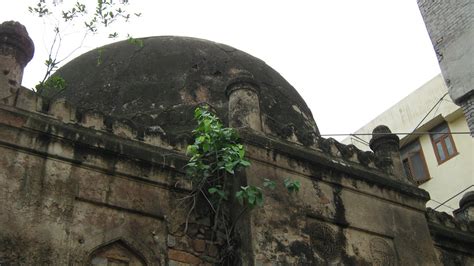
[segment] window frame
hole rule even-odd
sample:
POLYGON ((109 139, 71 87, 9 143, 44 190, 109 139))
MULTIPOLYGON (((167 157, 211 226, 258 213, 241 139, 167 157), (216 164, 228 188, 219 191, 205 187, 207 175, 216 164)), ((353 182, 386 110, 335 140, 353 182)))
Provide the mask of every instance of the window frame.
POLYGON ((454 157, 459 154, 458 152, 448 124, 447 122, 443 122, 434 127, 430 130, 430 138, 438 165, 440 165, 454 157), (453 153, 450 155, 448 152, 448 148, 447 150, 445 139, 448 138, 451 143, 453 149, 453 153), (437 143, 441 143, 441 146, 446 159, 442 160, 439 154, 437 146, 437 143), (440 130, 439 130, 442 126, 446 126, 447 132, 445 133, 440 133, 440 130), (434 138, 435 133, 436 134, 443 134, 436 141, 434 138))
MULTIPOLYGON (((412 141, 405 145, 402 149, 406 147, 408 147, 415 144, 415 142, 418 146, 418 150, 415 152, 420 154, 420 158, 422 162, 422 166, 424 170, 425 174, 425 176, 423 180, 416 180, 412 172, 410 173, 413 180, 418 185, 420 185, 430 180, 431 178, 429 171, 423 151, 422 147, 418 138, 417 140, 412 141)), ((410 172, 414 170, 412 161, 411 156, 408 155, 411 153, 408 153, 404 155, 401 154, 401 157, 402 165, 405 171, 404 161, 407 160, 410 168, 410 172)))

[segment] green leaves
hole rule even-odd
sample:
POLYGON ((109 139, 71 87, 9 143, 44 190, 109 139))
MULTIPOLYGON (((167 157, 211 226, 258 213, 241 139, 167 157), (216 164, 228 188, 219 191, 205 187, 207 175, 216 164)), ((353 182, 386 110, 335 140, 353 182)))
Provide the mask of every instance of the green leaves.
POLYGON ((39 17, 43 17, 51 14, 47 5, 45 2, 45 0, 39 0, 35 7, 28 7, 28 11, 33 14, 39 17))
MULTIPOLYGON (((213 209, 218 209, 213 204, 220 204, 222 200, 228 200, 229 189, 226 189, 226 185, 229 180, 239 168, 249 167, 250 163, 245 157, 245 150, 243 145, 239 142, 239 138, 234 129, 224 127, 217 116, 211 112, 207 106, 195 108, 194 117, 197 122, 197 127, 193 130, 194 140, 194 144, 188 145, 186 153, 191 157, 188 163, 185 167, 188 177, 191 177, 198 190, 207 192, 211 196, 209 202, 213 207, 213 209)), ((264 197, 262 189, 260 186, 249 185, 240 187, 240 190, 235 193, 235 197, 241 205, 245 205, 251 208, 263 205, 264 197)), ((283 183, 286 189, 291 193, 300 191, 300 182, 286 178, 283 183)), ((274 180, 264 179, 263 188, 274 190, 276 188, 276 184, 274 180)))
POLYGON ((218 117, 214 114, 206 106, 195 108, 194 117, 198 124, 195 130, 193 130, 194 138, 194 143, 187 147, 187 154, 192 157, 186 166, 188 174, 195 177, 206 178, 210 176, 218 177, 226 173, 233 175, 238 168, 242 167, 246 167, 250 165, 249 161, 245 159, 245 151, 243 145, 239 143, 239 139, 234 129, 230 128, 224 128, 218 117))
POLYGON ((135 45, 141 48, 142 47, 144 46, 144 43, 142 39, 138 39, 134 38, 130 35, 128 33, 127 38, 127 40, 129 44, 135 45))
POLYGON ((66 81, 61 77, 57 75, 53 76, 52 75, 49 79, 44 82, 41 82, 35 87, 36 91, 47 97, 50 96, 54 95, 60 92, 66 88, 66 81))
POLYGON ((265 178, 264 181, 263 185, 265 185, 263 186, 272 190, 275 189, 276 185, 277 184, 273 181, 265 178))
POLYGON ((291 180, 290 178, 286 178, 284 181, 284 186, 287 188, 288 192, 292 193, 294 192, 298 192, 301 186, 300 182, 298 181, 291 180))
POLYGON ((256 186, 242 186, 240 190, 235 195, 237 199, 241 205, 247 204, 252 208, 256 206, 262 206, 263 204, 263 194, 261 188, 256 186))
POLYGON ((98 48, 97 51, 98 52, 97 57, 97 66, 101 65, 102 63, 103 55, 103 51, 104 53, 105 48, 98 48))
MULTIPOLYGON (((213 213, 213 236, 225 232, 228 238, 226 242, 228 246, 223 248, 229 250, 233 248, 232 241, 229 239, 233 234, 237 220, 246 212, 264 204, 263 188, 272 190, 276 188, 276 184, 274 180, 264 179, 262 187, 254 185, 241 186, 235 195, 231 194, 233 183, 231 179, 239 168, 249 167, 250 163, 245 157, 245 150, 235 130, 231 128, 224 127, 218 117, 210 111, 208 106, 195 108, 194 115, 197 125, 193 132, 194 142, 187 146, 186 153, 190 158, 185 167, 187 175, 192 181, 193 189, 188 197, 193 199, 186 221, 185 233, 189 218, 196 205, 196 198, 198 197, 208 204, 213 213), (234 196, 237 201, 243 206, 236 218, 229 216, 226 208, 234 206, 228 205, 230 196, 234 196)), ((284 187, 291 193, 299 191, 301 184, 288 178, 284 180, 284 187)))
POLYGON ((209 188, 208 190, 209 194, 213 195, 217 195, 218 196, 222 199, 227 200, 227 193, 223 190, 222 190, 220 185, 217 185, 219 186, 209 188))
POLYGON ((72 20, 77 17, 81 15, 83 15, 87 13, 86 10, 86 6, 83 4, 79 2, 76 2, 75 6, 72 9, 64 11, 63 9, 62 14, 62 18, 63 18, 65 22, 72 20))

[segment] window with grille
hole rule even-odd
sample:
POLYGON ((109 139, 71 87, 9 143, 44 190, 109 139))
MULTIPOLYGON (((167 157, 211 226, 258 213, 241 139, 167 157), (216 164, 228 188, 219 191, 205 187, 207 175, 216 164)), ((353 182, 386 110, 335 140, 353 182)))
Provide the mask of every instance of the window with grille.
POLYGON ((423 183, 430 179, 430 176, 426 164, 422 149, 418 141, 417 140, 405 146, 401 150, 401 156, 405 172, 408 178, 415 181, 418 185, 419 184, 423 183))
POLYGON ((458 154, 451 134, 448 125, 445 123, 439 125, 431 130, 431 139, 436 157, 439 165, 440 164, 450 159, 458 154))

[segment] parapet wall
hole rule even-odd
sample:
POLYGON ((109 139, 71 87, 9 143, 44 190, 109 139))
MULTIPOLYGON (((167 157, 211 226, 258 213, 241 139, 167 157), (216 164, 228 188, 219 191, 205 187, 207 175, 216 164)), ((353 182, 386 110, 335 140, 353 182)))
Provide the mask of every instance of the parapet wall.
MULTIPOLYGON (((22 87, 12 91, 11 95, 0 100, 2 104, 10 106, 67 124, 108 133, 118 137, 168 149, 172 149, 180 152, 184 152, 188 143, 191 139, 191 133, 184 133, 178 136, 169 136, 160 126, 144 127, 138 122, 147 118, 148 114, 143 114, 135 120, 111 117, 95 110, 86 110, 72 105, 63 99, 59 99, 49 102, 45 99, 34 92, 22 87)), ((353 165, 359 165, 368 170, 375 171, 386 172, 381 166, 382 159, 376 157, 372 151, 363 151, 352 145, 341 144, 331 137, 327 139, 313 135, 312 146, 304 146, 294 137, 297 129, 293 128, 289 128, 288 137, 284 140, 293 145, 298 145, 305 148, 333 156, 336 160, 353 165)), ((148 119, 153 120, 149 116, 148 119)))
MULTIPOLYGON (((140 141, 151 145, 183 151, 191 134, 179 136, 171 140, 167 137, 166 132, 158 126, 145 128, 141 127, 131 120, 111 117, 94 110, 85 110, 70 104, 63 99, 59 99, 52 102, 49 102, 34 92, 24 88, 19 88, 8 97, 1 100, 3 104, 36 114, 47 118, 54 119, 62 123, 71 125, 71 124, 85 128, 109 133, 124 139, 140 141)), ((146 114, 141 115, 146 117, 146 114)))
POLYGON ((428 207, 426 214, 426 217, 431 235, 434 242, 439 260, 445 265, 474 265, 474 228, 472 222, 470 223, 456 219, 452 216, 444 212, 438 212, 428 207))

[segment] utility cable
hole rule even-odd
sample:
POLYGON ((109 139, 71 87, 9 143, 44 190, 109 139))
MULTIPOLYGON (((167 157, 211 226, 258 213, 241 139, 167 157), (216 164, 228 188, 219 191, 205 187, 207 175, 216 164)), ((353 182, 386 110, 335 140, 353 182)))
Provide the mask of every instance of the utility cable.
POLYGON ((444 204, 443 203, 438 201, 431 198, 430 200, 441 205, 446 207, 452 210, 454 210, 456 209, 448 205, 444 204))
MULTIPOLYGON (((387 134, 404 135, 430 135, 442 133, 445 134, 453 135, 457 135, 470 134, 470 132, 464 132, 460 131, 462 132, 395 132, 389 133, 387 134)), ((366 136, 381 135, 385 135, 388 133, 339 133, 337 134, 321 134, 321 136, 366 136)))
POLYGON ((453 196, 443 202, 433 209, 435 210, 446 203, 454 198, 465 191, 472 187, 474 187, 474 185, 471 185, 469 186, 453 196))
MULTIPOLYGON (((415 132, 424 121, 435 108, 438 107, 439 109, 439 105, 444 99, 448 94, 449 93, 445 93, 430 109, 425 115, 422 119, 410 133, 393 133, 391 134, 402 135, 418 135, 433 134, 437 134, 437 132, 421 132, 415 133, 415 132)), ((385 133, 352 133, 350 134, 323 134, 320 136, 364 136, 380 134, 387 134, 385 133)), ((445 133, 448 134, 470 134, 470 132, 452 132, 450 133, 445 133)), ((359 138, 357 139, 362 140, 362 142, 366 142, 366 141, 359 138)))
POLYGON ((449 94, 446 92, 435 104, 428 112, 423 118, 417 125, 413 130, 412 132, 413 134, 416 130, 423 122, 433 110, 444 98, 445 97, 449 94))

